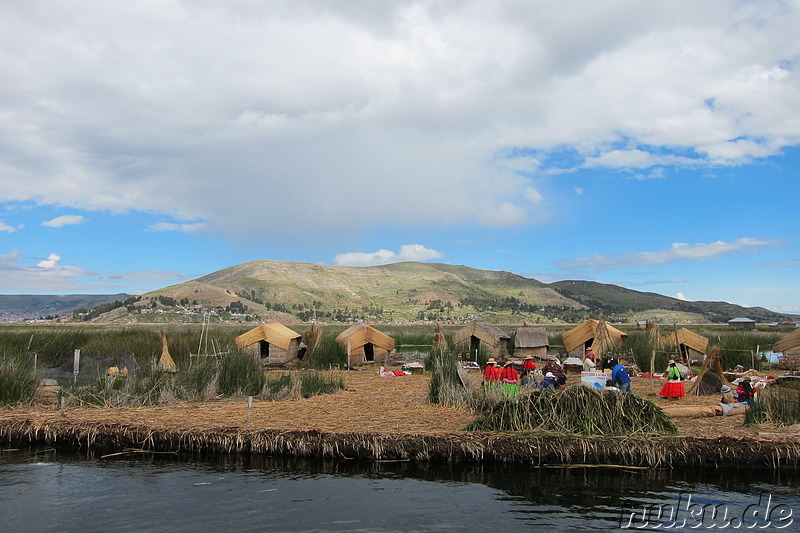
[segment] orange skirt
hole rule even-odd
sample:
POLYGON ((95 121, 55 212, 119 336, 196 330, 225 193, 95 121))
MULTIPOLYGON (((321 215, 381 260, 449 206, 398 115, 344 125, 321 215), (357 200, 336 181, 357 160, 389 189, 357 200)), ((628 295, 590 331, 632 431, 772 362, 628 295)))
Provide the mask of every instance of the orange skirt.
POLYGON ((685 396, 685 392, 683 383, 679 381, 673 382, 668 381, 662 388, 660 392, 659 391, 659 396, 666 398, 679 398, 685 396))

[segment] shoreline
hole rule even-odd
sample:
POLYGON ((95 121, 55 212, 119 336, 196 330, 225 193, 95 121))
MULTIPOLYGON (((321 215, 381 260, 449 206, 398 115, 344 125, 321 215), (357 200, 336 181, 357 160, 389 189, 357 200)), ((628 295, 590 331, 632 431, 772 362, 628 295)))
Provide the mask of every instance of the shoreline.
MULTIPOLYGON (((7 449, 14 442, 69 447, 96 453, 114 453, 133 448, 159 452, 180 452, 226 454, 254 454, 347 459, 460 463, 496 462, 535 465, 600 465, 635 468, 709 467, 752 467, 776 469, 800 467, 800 426, 785 428, 743 426, 743 417, 673 418, 679 431, 678 435, 609 437, 535 433, 521 434, 463 431, 474 417, 468 409, 427 403, 428 376, 382 377, 366 372, 347 372, 344 391, 299 400, 255 401, 249 409, 245 398, 216 399, 203 402, 178 402, 150 407, 73 407, 61 413, 55 404, 42 403, 10 409, 0 409, 0 438, 7 449)), ((716 397, 696 397, 682 401, 661 401, 662 407, 685 405, 686 400, 712 405, 716 397)), ((633 389, 647 398, 642 383, 633 389)))
POLYGON ((755 467, 775 469, 800 467, 800 440, 791 436, 771 437, 704 437, 670 436, 585 437, 568 435, 517 435, 496 433, 466 432, 442 434, 395 434, 352 432, 335 433, 316 430, 284 430, 249 428, 237 426, 216 429, 170 430, 147 425, 112 422, 98 424, 85 423, 55 414, 49 416, 22 414, 13 416, 0 416, 0 432, 7 448, 16 443, 62 446, 98 453, 117 452, 131 448, 156 452, 169 452, 227 454, 256 454, 383 461, 486 462, 517 463, 531 466, 574 465, 650 468, 703 467, 755 467))

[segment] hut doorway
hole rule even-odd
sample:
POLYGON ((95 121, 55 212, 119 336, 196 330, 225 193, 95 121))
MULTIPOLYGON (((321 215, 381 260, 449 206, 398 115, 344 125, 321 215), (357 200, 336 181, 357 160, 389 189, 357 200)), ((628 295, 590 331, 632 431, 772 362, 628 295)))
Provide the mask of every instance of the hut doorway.
POLYGON ((269 347, 269 343, 263 340, 259 340, 259 353, 261 358, 268 358, 270 352, 269 347))
POLYGON ((470 339, 470 356, 475 355, 477 361, 477 355, 480 348, 480 346, 481 342, 479 338, 473 335, 470 339))
POLYGON ((367 343, 364 347, 365 359, 367 361, 374 361, 374 348, 372 344, 371 343, 367 343))

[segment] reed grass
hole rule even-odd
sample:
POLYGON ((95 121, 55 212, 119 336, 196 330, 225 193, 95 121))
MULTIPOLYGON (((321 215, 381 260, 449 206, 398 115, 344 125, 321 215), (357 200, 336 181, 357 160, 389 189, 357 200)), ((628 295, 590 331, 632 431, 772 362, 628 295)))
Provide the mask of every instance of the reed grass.
POLYGON ((37 396, 39 381, 38 376, 31 360, 27 355, 13 355, 3 354, 0 358, 0 405, 14 405, 33 402, 37 396))
POLYGON ((778 426, 790 426, 800 423, 800 389, 794 384, 782 384, 776 383, 759 392, 753 406, 745 413, 745 424, 758 424, 769 423, 778 426))
POLYGON ((303 368, 319 370, 342 369, 346 367, 347 363, 347 357, 346 348, 342 347, 335 339, 335 336, 330 334, 323 334, 317 344, 309 349, 305 355, 299 366, 303 368))
POLYGON ((426 359, 426 370, 430 375, 428 398, 430 403, 439 404, 455 407, 468 404, 470 396, 459 375, 459 365, 457 355, 448 351, 434 352, 426 359))
POLYGON ((667 415, 654 403, 632 394, 595 390, 579 384, 559 390, 531 391, 500 402, 483 414, 478 415, 466 430, 524 432, 541 431, 592 436, 598 435, 609 436, 664 434, 675 434, 678 430, 667 415))

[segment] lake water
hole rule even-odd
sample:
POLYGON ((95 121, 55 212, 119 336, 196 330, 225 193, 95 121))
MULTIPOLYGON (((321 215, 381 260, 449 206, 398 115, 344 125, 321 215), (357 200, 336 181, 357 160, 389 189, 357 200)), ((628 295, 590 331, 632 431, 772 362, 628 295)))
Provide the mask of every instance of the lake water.
POLYGON ((686 471, 639 471, 610 468, 534 468, 493 464, 475 465, 423 465, 406 462, 327 461, 251 456, 217 456, 204 458, 163 454, 113 456, 103 459, 57 450, 0 451, 0 530, 19 532, 85 532, 102 531, 131 532, 314 531, 382 532, 401 531, 605 531, 621 529, 674 530, 721 528, 725 510, 728 529, 747 529, 800 531, 800 474, 790 471, 730 471, 713 469, 686 471))

